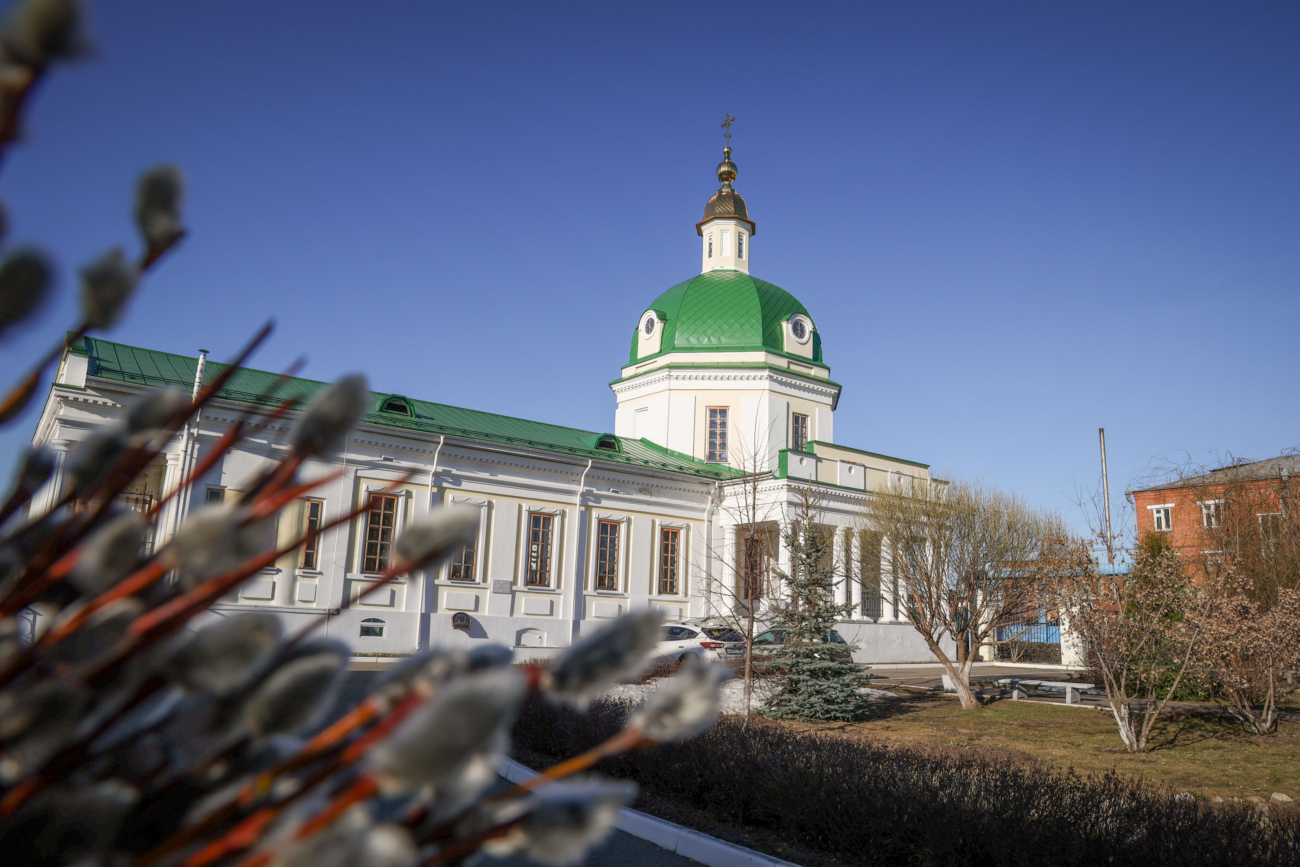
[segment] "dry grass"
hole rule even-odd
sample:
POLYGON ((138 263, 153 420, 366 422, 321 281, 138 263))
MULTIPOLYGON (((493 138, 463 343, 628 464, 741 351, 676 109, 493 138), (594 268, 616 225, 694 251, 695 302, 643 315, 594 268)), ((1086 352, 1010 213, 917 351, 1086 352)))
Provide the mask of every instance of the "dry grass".
POLYGON ((903 692, 898 700, 878 703, 873 717, 857 724, 804 724, 796 727, 809 731, 835 732, 901 746, 954 748, 1007 757, 1039 759, 1061 769, 1071 768, 1085 775, 1113 770, 1176 791, 1188 791, 1204 797, 1267 797, 1279 790, 1300 801, 1300 723, 1282 721, 1276 734, 1265 737, 1250 735, 1233 722, 1175 712, 1158 722, 1152 740, 1154 748, 1146 754, 1130 755, 1123 749, 1110 711, 1001 700, 974 711, 963 711, 955 700, 936 695, 903 692))

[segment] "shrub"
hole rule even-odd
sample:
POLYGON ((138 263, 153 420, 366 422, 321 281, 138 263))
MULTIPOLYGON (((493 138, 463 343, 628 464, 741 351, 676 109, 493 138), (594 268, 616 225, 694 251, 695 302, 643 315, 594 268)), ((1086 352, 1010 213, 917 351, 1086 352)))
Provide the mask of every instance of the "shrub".
MULTIPOLYGON (((751 843, 771 833, 810 856, 801 861, 871 865, 914 864, 1042 865, 1267 864, 1296 863, 1300 856, 1300 818, 1294 810, 1270 810, 1264 819, 1249 807, 1174 800, 1169 794, 1115 773, 1089 778, 1031 763, 1011 764, 960 751, 902 749, 836 735, 802 733, 778 724, 726 719, 698 738, 649 753, 633 753, 601 763, 601 771, 639 782, 646 799, 676 804, 689 813, 673 817, 713 829, 712 823, 731 825, 751 843)), ((525 705, 515 731, 515 743, 525 761, 541 761, 582 751, 616 731, 627 713, 625 704, 599 703, 586 718, 538 700, 525 705)))

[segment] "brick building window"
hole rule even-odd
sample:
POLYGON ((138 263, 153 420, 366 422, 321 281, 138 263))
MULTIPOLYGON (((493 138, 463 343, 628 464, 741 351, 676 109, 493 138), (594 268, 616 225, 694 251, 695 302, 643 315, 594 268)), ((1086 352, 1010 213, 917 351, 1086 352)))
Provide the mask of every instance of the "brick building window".
POLYGON ((1153 518, 1153 529, 1157 532, 1167 532, 1172 530, 1172 507, 1168 505, 1161 505, 1163 506, 1151 507, 1153 518))
POLYGON ((1204 529, 1216 529, 1221 525, 1223 518, 1223 500, 1216 500, 1214 501, 1204 501, 1199 503, 1201 509, 1204 529))

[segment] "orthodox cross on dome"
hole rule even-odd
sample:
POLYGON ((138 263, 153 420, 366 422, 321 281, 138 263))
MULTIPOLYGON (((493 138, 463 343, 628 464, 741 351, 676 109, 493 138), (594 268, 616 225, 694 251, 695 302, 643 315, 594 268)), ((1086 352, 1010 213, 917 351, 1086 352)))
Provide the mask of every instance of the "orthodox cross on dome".
POLYGON ((725 147, 729 150, 729 141, 731 136, 730 129, 731 124, 735 121, 734 117, 727 113, 724 122, 720 125, 724 129, 725 147))

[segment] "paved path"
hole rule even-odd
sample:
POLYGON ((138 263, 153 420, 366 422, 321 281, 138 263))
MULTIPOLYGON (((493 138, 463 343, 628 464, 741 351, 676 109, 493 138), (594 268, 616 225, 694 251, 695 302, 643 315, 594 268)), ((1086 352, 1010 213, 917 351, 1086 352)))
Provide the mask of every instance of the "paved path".
MULTIPOLYGON (((588 867, 700 867, 699 863, 640 839, 621 831, 617 831, 600 847, 592 851, 585 862, 588 867)), ((536 862, 480 856, 472 863, 478 867, 536 867, 536 862)))

